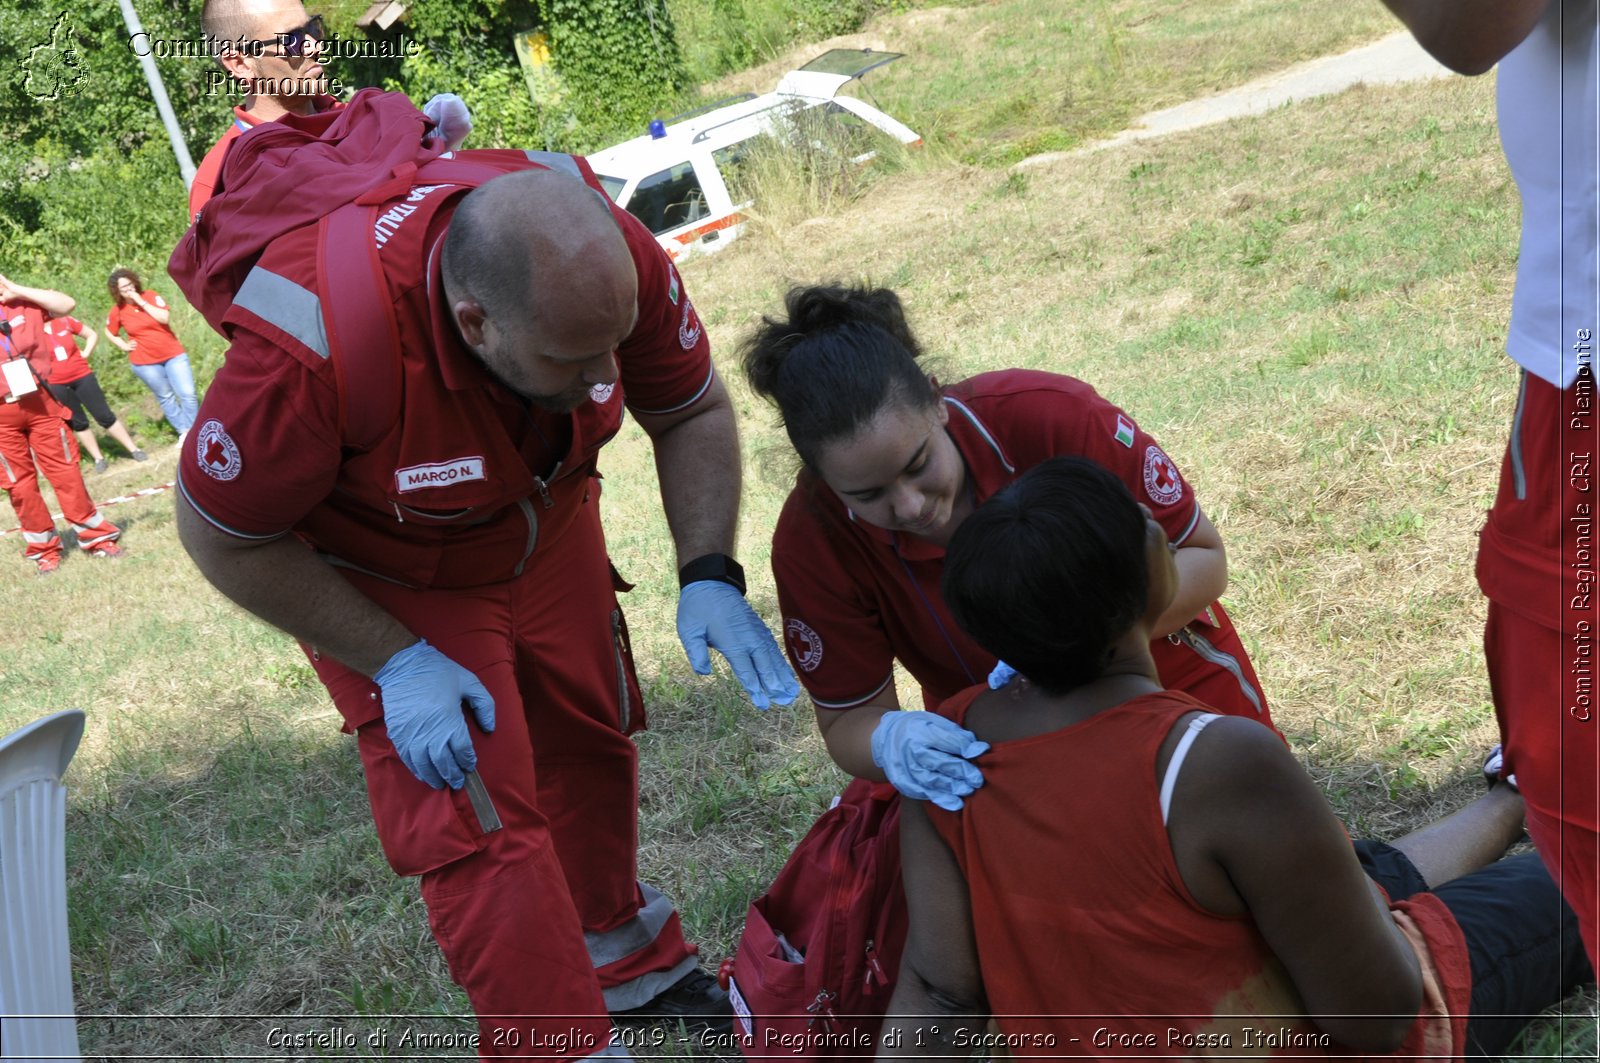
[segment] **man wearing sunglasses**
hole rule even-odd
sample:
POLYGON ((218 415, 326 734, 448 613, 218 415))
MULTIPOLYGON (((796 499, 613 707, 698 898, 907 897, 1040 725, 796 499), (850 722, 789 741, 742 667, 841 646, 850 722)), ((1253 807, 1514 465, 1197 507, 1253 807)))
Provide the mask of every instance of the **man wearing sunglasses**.
POLYGON ((207 0, 200 16, 204 38, 216 44, 215 59, 225 72, 244 86, 248 94, 243 105, 233 107, 233 122, 200 162, 188 196, 191 219, 212 195, 229 144, 248 128, 292 114, 304 116, 343 106, 327 90, 327 79, 319 58, 325 32, 322 15, 308 15, 300 0, 207 0))

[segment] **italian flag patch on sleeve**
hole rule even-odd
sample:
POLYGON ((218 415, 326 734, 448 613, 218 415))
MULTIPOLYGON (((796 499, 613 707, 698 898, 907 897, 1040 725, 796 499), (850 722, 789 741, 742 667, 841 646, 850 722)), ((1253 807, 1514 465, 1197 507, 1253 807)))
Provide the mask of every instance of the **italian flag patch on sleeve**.
POLYGON ((1125 447, 1131 448, 1135 438, 1135 428, 1132 422, 1126 416, 1119 413, 1117 417, 1115 439, 1125 447))

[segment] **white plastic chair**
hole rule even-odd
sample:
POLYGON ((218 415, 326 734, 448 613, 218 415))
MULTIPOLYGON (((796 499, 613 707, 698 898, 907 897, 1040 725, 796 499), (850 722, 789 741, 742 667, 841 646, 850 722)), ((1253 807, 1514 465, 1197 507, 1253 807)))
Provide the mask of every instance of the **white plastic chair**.
POLYGON ((79 1052, 71 979, 65 868, 65 789, 60 780, 82 737, 85 717, 81 710, 71 709, 43 718, 0 740, 0 1060, 78 1060, 79 1052))

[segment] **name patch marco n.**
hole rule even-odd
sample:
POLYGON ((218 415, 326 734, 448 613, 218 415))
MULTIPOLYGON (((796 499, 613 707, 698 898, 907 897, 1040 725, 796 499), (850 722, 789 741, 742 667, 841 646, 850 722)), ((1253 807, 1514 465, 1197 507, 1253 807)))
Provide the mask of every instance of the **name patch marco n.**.
POLYGON ((402 493, 422 489, 445 486, 466 481, 481 481, 486 479, 484 458, 480 456, 458 458, 443 462, 412 466, 396 470, 396 490, 402 493))

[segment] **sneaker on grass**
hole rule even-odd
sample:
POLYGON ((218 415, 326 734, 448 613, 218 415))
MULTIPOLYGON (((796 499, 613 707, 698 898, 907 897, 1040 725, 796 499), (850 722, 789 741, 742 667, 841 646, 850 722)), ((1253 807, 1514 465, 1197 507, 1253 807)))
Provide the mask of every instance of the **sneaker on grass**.
POLYGON ((703 1030, 724 1033, 730 1032, 732 1027, 732 1006, 728 995, 711 975, 702 969, 696 968, 645 1004, 635 1008, 610 1013, 613 1021, 620 1024, 671 1023, 681 1021, 690 1031, 703 1030))
POLYGON ((101 474, 105 473, 108 467, 108 460, 104 457, 94 460, 94 470, 96 474, 101 474))
POLYGON ((125 552, 116 542, 106 542, 89 548, 87 552, 94 557, 106 559, 117 559, 125 556, 125 552))
POLYGON ((55 573, 60 566, 61 560, 59 556, 40 557, 36 561, 38 574, 42 576, 55 573))
POLYGON ((141 449, 135 449, 131 455, 135 461, 142 462, 149 460, 147 453, 141 449))
POLYGON ((1486 758, 1483 767, 1486 785, 1491 788, 1503 780, 1514 791, 1520 792, 1517 785, 1515 774, 1504 774, 1504 761, 1502 745, 1497 743, 1492 748, 1486 758))

